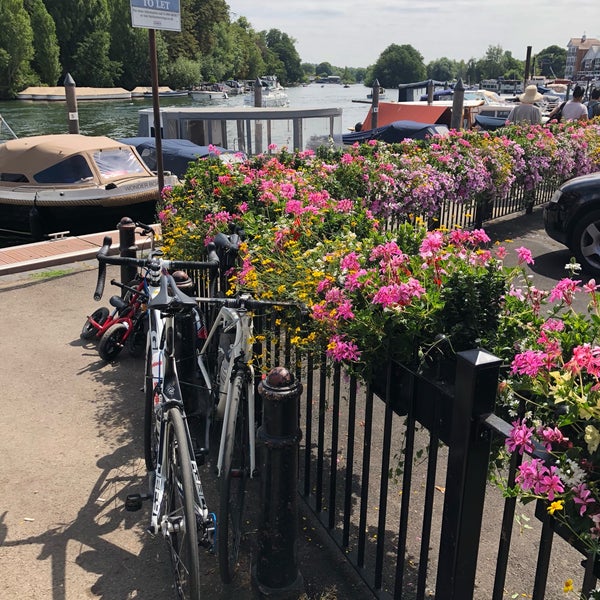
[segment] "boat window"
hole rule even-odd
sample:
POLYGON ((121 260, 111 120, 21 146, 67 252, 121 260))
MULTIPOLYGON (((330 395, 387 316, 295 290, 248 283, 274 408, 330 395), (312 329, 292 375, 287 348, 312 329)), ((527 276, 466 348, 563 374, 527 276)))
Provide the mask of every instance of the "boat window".
POLYGON ((103 178, 111 178, 126 175, 137 175, 146 173, 144 167, 140 162, 136 155, 128 148, 114 149, 96 151, 93 156, 100 173, 103 178))
POLYGON ((26 175, 17 173, 0 173, 0 181, 16 183, 28 183, 29 181, 26 175))
POLYGON ((53 184, 70 184, 79 182, 93 178, 93 174, 85 158, 81 155, 74 155, 50 167, 35 174, 34 178, 38 183, 53 184))

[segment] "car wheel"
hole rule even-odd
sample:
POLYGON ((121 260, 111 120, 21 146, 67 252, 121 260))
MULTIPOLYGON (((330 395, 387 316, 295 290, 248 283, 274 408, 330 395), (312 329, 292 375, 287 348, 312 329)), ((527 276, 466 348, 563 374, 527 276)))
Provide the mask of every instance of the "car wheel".
POLYGON ((600 275, 600 210, 596 210, 588 213, 582 216, 573 230, 571 248, 575 256, 577 261, 585 272, 594 275, 600 275))

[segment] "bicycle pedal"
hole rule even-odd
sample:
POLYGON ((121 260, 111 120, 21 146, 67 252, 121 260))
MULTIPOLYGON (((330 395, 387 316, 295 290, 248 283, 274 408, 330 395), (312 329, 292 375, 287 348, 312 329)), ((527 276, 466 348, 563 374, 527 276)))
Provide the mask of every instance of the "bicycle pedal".
POLYGON ((133 512, 141 509, 143 501, 148 500, 152 498, 152 496, 148 494, 129 494, 126 498, 125 505, 125 509, 130 512, 133 512))

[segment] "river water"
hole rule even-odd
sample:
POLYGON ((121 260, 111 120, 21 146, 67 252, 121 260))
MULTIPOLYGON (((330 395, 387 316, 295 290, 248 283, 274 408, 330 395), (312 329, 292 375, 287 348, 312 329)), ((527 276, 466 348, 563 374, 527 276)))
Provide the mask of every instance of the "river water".
MULTIPOLYGON (((152 106, 152 99, 80 101, 78 107, 80 133, 87 135, 104 135, 115 138, 136 136, 138 131, 138 110, 152 106)), ((343 132, 354 126, 358 121, 362 122, 368 113, 367 95, 371 90, 360 84, 353 85, 347 88, 337 84, 311 84, 304 87, 293 87, 287 89, 290 107, 341 107, 343 132)), ((0 102, 0 114, 18 137, 45 134, 68 133, 66 102, 28 101, 0 102)), ((193 101, 190 97, 160 98, 160 106, 203 106, 202 102, 193 101)), ((243 96, 231 96, 226 100, 209 101, 210 105, 237 106, 243 104, 243 96)), ((7 137, 3 130, 0 137, 7 137)))

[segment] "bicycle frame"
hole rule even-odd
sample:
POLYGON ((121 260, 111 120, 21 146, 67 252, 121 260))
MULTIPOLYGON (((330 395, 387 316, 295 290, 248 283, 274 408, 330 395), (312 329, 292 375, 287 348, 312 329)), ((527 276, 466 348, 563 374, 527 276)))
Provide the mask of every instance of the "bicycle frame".
MULTIPOLYGON (((161 531, 164 536, 168 536, 172 531, 172 523, 165 514, 159 523, 165 487, 165 472, 164 468, 168 461, 166 437, 167 414, 169 410, 179 410, 185 416, 185 410, 177 373, 174 338, 175 334, 174 314, 161 315, 159 310, 152 310, 159 315, 157 322, 163 324, 164 335, 161 339, 156 354, 158 368, 164 366, 164 372, 158 384, 154 389, 154 409, 158 417, 156 421, 159 425, 159 444, 156 470, 151 479, 153 483, 153 502, 151 520, 149 531, 155 534, 161 531)), ((197 464, 193 452, 190 452, 190 460, 192 467, 193 483, 196 488, 201 503, 199 507, 201 522, 206 523, 211 519, 204 495, 197 464)), ((209 543, 214 544, 215 529, 208 531, 209 543)), ((192 439, 186 427, 188 448, 192 449, 192 439)))
POLYGON ((145 279, 142 278, 135 289, 127 287, 112 279, 111 284, 121 288, 125 288, 132 293, 129 303, 125 308, 116 306, 112 298, 108 301, 114 308, 107 318, 103 323, 99 323, 93 319, 91 315, 87 315, 87 320, 96 330, 94 337, 99 339, 114 323, 125 322, 128 326, 128 331, 122 340, 125 341, 131 332, 132 326, 132 318, 143 303, 147 290, 145 279))
POLYGON ((198 365, 206 386, 213 397, 218 393, 219 399, 216 410, 218 416, 222 417, 223 421, 217 465, 218 476, 221 475, 225 442, 225 434, 232 405, 231 382, 235 371, 241 369, 246 371, 248 381, 252 383, 247 386, 248 412, 248 430, 250 454, 250 477, 256 472, 255 443, 255 437, 254 433, 255 419, 254 368, 249 361, 252 357, 252 344, 253 326, 251 314, 244 308, 232 308, 222 305, 198 355, 198 365), (207 364, 207 356, 217 332, 227 333, 235 331, 234 340, 232 344, 229 362, 224 380, 218 382, 219 389, 215 390, 207 364))

